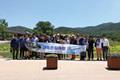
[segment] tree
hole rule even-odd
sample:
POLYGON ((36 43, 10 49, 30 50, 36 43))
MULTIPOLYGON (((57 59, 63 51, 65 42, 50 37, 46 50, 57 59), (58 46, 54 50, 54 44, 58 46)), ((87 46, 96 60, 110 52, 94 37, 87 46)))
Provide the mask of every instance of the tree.
POLYGON ((7 30, 8 24, 5 19, 0 19, 0 35, 2 39, 5 39, 7 34, 7 30))
POLYGON ((49 35, 53 34, 53 32, 54 26, 48 21, 39 21, 36 25, 35 29, 34 27, 34 32, 38 34, 45 34, 49 35))

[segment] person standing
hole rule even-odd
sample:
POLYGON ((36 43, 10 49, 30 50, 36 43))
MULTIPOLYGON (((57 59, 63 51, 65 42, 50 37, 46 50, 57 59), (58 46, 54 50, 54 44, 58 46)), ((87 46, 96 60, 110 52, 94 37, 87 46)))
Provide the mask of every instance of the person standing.
POLYGON ((88 60, 92 59, 93 61, 94 57, 94 52, 93 54, 94 48, 94 44, 95 42, 92 36, 89 36, 88 43, 88 60))
MULTIPOLYGON (((67 34, 65 37, 64 44, 70 44, 70 38, 67 34)), ((68 52, 66 55, 65 53, 65 59, 70 59, 70 56, 68 52)))
POLYGON ((23 59, 24 55, 24 51, 25 45, 24 35, 22 35, 19 40, 20 44, 20 59, 23 59))
POLYGON ((18 35, 15 35, 13 39, 11 40, 10 45, 10 46, 12 50, 13 60, 16 59, 18 59, 19 46, 19 40, 18 35))
MULTIPOLYGON (((79 45, 83 46, 87 45, 87 39, 85 39, 82 35, 81 38, 79 40, 79 45)), ((85 60, 86 56, 86 51, 82 51, 80 54, 80 60, 85 60)))
POLYGON ((30 39, 27 33, 24 38, 24 46, 25 44, 24 51, 24 59, 29 59, 29 50, 26 45, 27 44, 30 42, 30 39))
POLYGON ((109 54, 109 40, 104 36, 103 35, 102 45, 103 55, 103 59, 106 60, 107 60, 107 58, 109 54))
MULTIPOLYGON (((77 40, 75 36, 73 35, 70 39, 70 44, 77 45, 77 40)), ((75 54, 72 54, 72 56, 71 60, 75 60, 76 57, 75 54)))
POLYGON ((102 40, 99 36, 96 40, 95 44, 97 57, 97 60, 102 60, 102 40))
MULTIPOLYGON (((37 47, 38 37, 34 34, 33 34, 31 39, 32 47, 37 47)), ((33 57, 37 58, 37 55, 40 53, 33 51, 30 52, 32 53, 30 57, 31 58, 33 59, 33 57)))

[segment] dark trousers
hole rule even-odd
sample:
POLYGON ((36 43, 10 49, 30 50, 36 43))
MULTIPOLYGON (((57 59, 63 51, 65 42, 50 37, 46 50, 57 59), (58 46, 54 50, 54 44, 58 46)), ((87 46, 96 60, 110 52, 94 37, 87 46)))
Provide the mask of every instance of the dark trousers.
POLYGON ((109 51, 108 47, 103 47, 103 59, 106 60, 107 60, 108 54, 109 56, 109 51))
POLYGON ((20 50, 20 58, 23 59, 24 55, 24 49, 22 47, 20 50))
POLYGON ((88 49, 88 60, 92 59, 93 61, 94 56, 93 49, 88 49))
POLYGON ((58 54, 58 59, 61 60, 63 59, 63 54, 58 54))
POLYGON ((86 52, 81 52, 80 55, 80 60, 85 60, 86 56, 86 52))
POLYGON ((13 48, 12 49, 13 59, 18 59, 18 51, 20 50, 13 48))

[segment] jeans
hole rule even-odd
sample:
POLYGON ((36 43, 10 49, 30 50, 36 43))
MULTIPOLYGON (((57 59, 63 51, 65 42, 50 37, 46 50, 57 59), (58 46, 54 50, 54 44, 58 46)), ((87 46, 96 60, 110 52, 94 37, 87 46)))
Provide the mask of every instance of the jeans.
POLYGON ((93 61, 94 56, 93 49, 89 48, 91 49, 88 49, 88 59, 89 61, 91 57, 93 61))
POLYGON ((108 54, 109 56, 109 51, 108 47, 103 47, 103 59, 106 60, 107 60, 108 54))
POLYGON ((23 59, 24 55, 24 49, 22 47, 20 50, 20 58, 23 59))
POLYGON ((20 50, 13 48, 12 51, 13 55, 13 59, 18 59, 18 51, 20 50))

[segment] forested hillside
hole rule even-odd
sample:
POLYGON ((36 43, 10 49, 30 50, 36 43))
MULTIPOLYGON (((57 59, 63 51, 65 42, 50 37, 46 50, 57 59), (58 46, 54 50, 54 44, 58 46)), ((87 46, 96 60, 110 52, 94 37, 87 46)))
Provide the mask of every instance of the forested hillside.
MULTIPOLYGON (((54 31, 54 33, 60 33, 69 34, 76 33, 74 34, 79 33, 89 35, 97 36, 105 34, 105 35, 113 40, 118 41, 120 41, 120 22, 118 23, 105 23, 95 26, 90 26, 82 28, 80 27, 76 28, 64 27, 55 28, 54 31)), ((23 33, 27 31, 31 31, 30 32, 33 30, 22 26, 16 26, 14 27, 9 27, 8 29, 9 31, 18 32, 23 32, 23 33)))
POLYGON ((120 22, 118 23, 105 23, 95 26, 90 26, 83 28, 75 28, 61 27, 57 28, 54 30, 56 34, 57 33, 66 33, 64 34, 71 33, 80 33, 90 35, 96 36, 105 34, 105 35, 113 40, 115 40, 120 41, 120 22))

